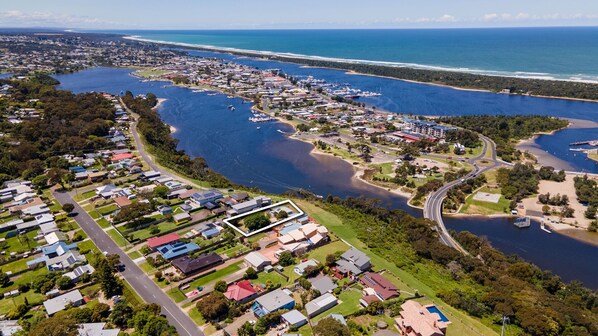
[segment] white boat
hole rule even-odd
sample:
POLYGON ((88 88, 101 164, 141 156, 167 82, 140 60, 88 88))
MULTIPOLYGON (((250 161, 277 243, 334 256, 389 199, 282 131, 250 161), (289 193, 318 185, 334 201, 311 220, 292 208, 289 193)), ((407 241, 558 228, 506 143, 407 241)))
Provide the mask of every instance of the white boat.
POLYGON ((257 126, 256 129, 258 129, 258 130, 262 128, 259 126, 257 126))

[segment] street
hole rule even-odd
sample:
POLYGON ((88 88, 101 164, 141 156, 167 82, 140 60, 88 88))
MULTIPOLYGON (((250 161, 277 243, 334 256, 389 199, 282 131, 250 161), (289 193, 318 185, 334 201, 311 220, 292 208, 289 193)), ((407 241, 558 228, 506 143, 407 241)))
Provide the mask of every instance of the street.
POLYGON ((125 270, 121 272, 123 277, 146 302, 159 304, 162 308, 162 312, 166 317, 171 325, 175 326, 180 336, 203 336, 203 334, 193 320, 187 315, 152 281, 102 229, 72 197, 68 192, 54 192, 53 195, 60 204, 70 203, 74 205, 75 220, 81 227, 92 241, 96 244, 100 251, 119 255, 121 263, 125 265, 125 270))

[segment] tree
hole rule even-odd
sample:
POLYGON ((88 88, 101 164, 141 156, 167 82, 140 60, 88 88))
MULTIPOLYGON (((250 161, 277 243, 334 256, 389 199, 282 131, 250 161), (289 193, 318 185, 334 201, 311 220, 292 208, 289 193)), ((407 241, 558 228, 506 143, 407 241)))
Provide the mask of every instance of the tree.
POLYGON ((114 267, 110 265, 110 264, 106 258, 101 258, 98 262, 98 264, 94 273, 94 276, 99 283, 106 297, 110 297, 122 294, 122 285, 119 280, 115 277, 114 272, 114 267))
POLYGON ((228 286, 227 282, 223 280, 219 280, 219 281, 215 283, 214 288, 214 290, 224 293, 227 290, 228 286))
POLYGON ((326 255, 326 261, 325 259, 326 266, 331 266, 336 263, 337 259, 337 257, 333 254, 330 254, 326 255))
POLYGON ((61 187, 64 188, 64 180, 67 174, 67 171, 63 169, 57 168, 52 168, 48 171, 47 175, 49 179, 49 183, 54 184, 60 184, 61 187))
POLYGON ((92 312, 92 320, 95 322, 101 322, 105 320, 110 314, 110 306, 104 303, 98 303, 93 307, 92 312))
POLYGON ((276 215, 277 220, 280 220, 288 218, 288 213, 286 211, 282 210, 281 210, 277 212, 276 215))
POLYGON ((543 214, 548 215, 550 215, 551 211, 551 210, 550 206, 546 205, 545 204, 542 208, 542 210, 543 214))
POLYGON ((65 203, 62 207, 62 208, 65 212, 70 213, 75 209, 75 206, 73 204, 69 203, 65 203))
POLYGON ((65 314, 58 314, 54 316, 43 320, 29 332, 28 336, 74 336, 78 335, 78 326, 76 323, 76 321, 69 316, 65 314))
POLYGON ((61 276, 56 282, 56 284, 60 290, 65 290, 70 288, 71 287, 72 287, 72 279, 66 276, 61 276))
POLYGON ((214 291, 199 300, 196 306, 198 310, 204 318, 214 321, 222 318, 227 315, 229 310, 228 301, 226 297, 222 293, 217 291, 214 291))
POLYGON ((314 335, 319 336, 349 336, 351 335, 348 327, 343 324, 337 320, 331 317, 328 317, 321 320, 313 329, 314 335))
POLYGON ((169 191, 168 187, 164 186, 159 186, 154 189, 154 193, 156 197, 162 198, 166 198, 169 191))
POLYGON ((247 321, 237 330, 238 336, 256 336, 253 325, 248 321, 247 321))
POLYGON ((244 224, 246 228, 250 231, 254 231, 260 229, 269 225, 270 224, 270 220, 268 219, 264 213, 259 212, 248 216, 244 219, 244 224))
POLYGON ((251 267, 249 267, 246 271, 244 277, 246 279, 257 279, 258 277, 257 273, 255 269, 251 267))
POLYGON ((288 251, 285 251, 281 253, 279 257, 279 264, 284 267, 292 265, 296 262, 295 261, 292 254, 288 251))
POLYGON ((161 271, 156 271, 154 275, 154 276, 156 280, 161 281, 163 280, 163 275, 161 271))
POLYGON ((308 265, 304 270, 305 276, 308 277, 312 277, 317 275, 320 271, 320 267, 318 266, 314 266, 308 265))
POLYGON ((0 286, 4 287, 7 286, 10 282, 10 277, 4 272, 0 269, 0 286))
POLYGON ((307 290, 311 289, 312 285, 312 283, 306 279, 304 278, 300 278, 298 281, 299 285, 303 288, 307 290))
POLYGON ((109 317, 109 319, 112 323, 121 328, 126 327, 128 323, 129 319, 131 319, 133 315, 133 309, 127 304, 123 300, 114 306, 114 308, 109 317))
POLYGON ((49 179, 46 175, 38 175, 32 179, 32 184, 38 188, 43 188, 47 186, 49 179))

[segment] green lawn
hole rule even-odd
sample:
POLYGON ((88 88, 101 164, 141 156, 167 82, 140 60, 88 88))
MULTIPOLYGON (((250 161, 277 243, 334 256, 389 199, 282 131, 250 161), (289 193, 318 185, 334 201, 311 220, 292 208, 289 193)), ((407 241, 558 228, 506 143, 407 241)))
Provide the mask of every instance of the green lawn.
POLYGON ((100 213, 94 210, 90 211, 89 212, 90 217, 92 217, 92 218, 97 220, 98 219, 102 217, 100 213))
POLYGON ((4 292, 12 290, 17 289, 20 284, 29 284, 42 275, 49 273, 49 270, 44 266, 38 267, 40 268, 23 273, 15 278, 10 286, 2 288, 3 293, 4 292))
POLYGON ((177 224, 173 222, 166 221, 161 223, 157 225, 151 225, 150 227, 140 230, 133 232, 133 236, 138 239, 143 240, 159 235, 163 232, 177 228, 177 224), (159 233, 153 234, 149 232, 155 227, 159 227, 157 228, 161 231, 159 233))
POLYGON ((286 285, 287 283, 286 279, 276 272, 273 271, 269 273, 263 271, 258 274, 258 278, 252 281, 255 284, 261 284, 266 285, 269 281, 274 285, 286 285))
POLYGON ((215 252, 219 254, 223 254, 226 255, 231 258, 235 257, 240 254, 248 251, 252 249, 251 248, 239 243, 232 247, 224 247, 224 246, 214 251, 215 252))
POLYGON ((460 213, 473 214, 487 215, 496 214, 506 214, 510 213, 510 201, 503 196, 502 195, 497 203, 487 202, 472 199, 477 192, 485 192, 497 194, 500 194, 500 189, 484 187, 470 195, 466 198, 465 202, 460 211, 460 213))
MULTIPOLYGON (((202 326, 206 324, 206 322, 197 309, 197 308, 193 307, 189 312, 189 316, 198 326, 202 326)), ((206 332, 205 330, 204 333, 206 332)))
MULTIPOLYGON (((412 290, 418 289, 419 293, 434 301, 437 306, 451 321, 451 334, 456 335, 497 335, 495 331, 481 321, 462 312, 445 303, 436 296, 436 291, 423 281, 436 281, 425 275, 424 267, 418 268, 417 279, 413 274, 398 267, 394 264, 389 262, 379 255, 374 253, 367 248, 363 242, 358 239, 354 231, 349 225, 345 225, 339 217, 331 213, 326 211, 311 203, 301 200, 294 200, 300 207, 319 223, 323 224, 331 231, 368 255, 371 259, 373 264, 381 268, 385 268, 399 278, 412 290)), ((442 284, 443 280, 439 278, 437 283, 442 284)))
POLYGON ((97 208, 96 211, 100 213, 100 215, 105 216, 110 214, 119 209, 119 207, 115 204, 109 204, 109 205, 97 208))
POLYGON ((115 242, 118 246, 123 247, 127 245, 128 243, 124 237, 115 229, 111 229, 105 232, 115 241, 115 242))
MULTIPOLYGON (((13 252, 25 252, 29 251, 33 248, 39 246, 39 243, 34 240, 34 239, 37 234, 37 229, 29 232, 24 235, 18 235, 7 239, 2 243, 0 243, 1 250, 6 252, 7 256, 8 255, 13 252)), ((6 235, 3 236, 6 237, 6 235)))
POLYGON ((0 300, 0 315, 6 314, 13 310, 17 306, 23 304, 26 297, 30 305, 38 305, 42 303, 46 299, 44 295, 38 293, 34 293, 32 289, 26 293, 21 294, 13 298, 5 298, 0 300))
POLYGON ((96 221, 101 228, 107 228, 111 226, 111 224, 104 218, 100 218, 96 220, 96 221))
POLYGON ((1 272, 9 272, 7 271, 13 272, 13 274, 27 269, 28 268, 26 264, 27 261, 32 260, 35 258, 33 256, 26 259, 19 259, 13 262, 4 265, 0 267, 1 272))
POLYGON ((134 251, 132 252, 131 252, 127 254, 130 258, 134 260, 135 259, 142 257, 142 254, 138 251, 134 251))
POLYGON ((336 253, 337 252, 343 252, 348 251, 350 247, 341 240, 337 240, 309 252, 307 257, 310 259, 314 259, 321 263, 321 264, 325 264, 326 258, 327 255, 336 253))
POLYGON ((190 286, 188 290, 189 292, 193 290, 197 287, 202 286, 224 277, 240 270, 241 270, 241 264, 244 262, 240 261, 230 265, 226 267, 211 273, 204 276, 200 277, 189 284, 190 286))
POLYGON ((321 319, 333 313, 340 314, 344 316, 354 313, 361 308, 360 307, 359 301, 362 295, 360 290, 355 289, 352 289, 341 292, 338 297, 339 301, 339 304, 324 313, 321 314, 312 319, 312 322, 316 322, 321 319))
POLYGON ((125 299, 125 301, 135 307, 143 303, 144 303, 144 301, 134 290, 130 285, 128 282, 124 281, 123 296, 125 299))
POLYGON ((166 292, 176 303, 180 302, 186 299, 186 296, 181 291, 178 287, 173 287, 175 288, 170 289, 166 292))
POLYGON ((147 262, 142 262, 144 263, 139 264, 140 269, 146 273, 152 273, 156 271, 157 270, 153 267, 147 262))

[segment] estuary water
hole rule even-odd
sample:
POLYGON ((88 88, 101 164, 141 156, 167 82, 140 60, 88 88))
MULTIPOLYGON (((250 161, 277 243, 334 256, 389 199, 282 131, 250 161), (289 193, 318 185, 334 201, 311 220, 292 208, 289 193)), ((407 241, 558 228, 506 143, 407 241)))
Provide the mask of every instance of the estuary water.
MULTIPOLYGON (((368 185, 352 180, 353 166, 335 157, 310 155, 311 145, 287 137, 284 133, 291 131, 287 125, 275 122, 258 124, 249 122, 250 106, 239 99, 229 99, 222 95, 210 95, 206 92, 195 93, 187 89, 171 86, 164 82, 144 82, 130 75, 131 69, 95 68, 72 74, 55 76, 61 83, 60 88, 78 92, 96 91, 119 94, 128 89, 135 94, 152 92, 161 98, 167 98, 159 110, 163 120, 177 129, 173 136, 179 140, 179 147, 190 154, 204 157, 212 168, 222 173, 234 182, 257 187, 265 191, 278 193, 293 188, 304 188, 324 196, 331 194, 342 197, 360 195, 377 198, 390 208, 399 208, 419 217, 422 212, 408 207, 405 199, 368 185), (229 104, 236 106, 236 112, 226 108, 229 104)), ((453 114, 460 110, 465 115, 480 110, 479 104, 483 102, 489 110, 499 110, 503 113, 525 113, 527 107, 547 110, 556 115, 567 117, 596 112, 596 104, 526 97, 510 97, 480 92, 473 92, 366 76, 348 75, 338 70, 302 68, 296 65, 277 62, 265 62, 246 58, 238 59, 234 56, 217 54, 265 68, 282 68, 291 75, 311 74, 329 81, 335 78, 338 83, 352 82, 358 88, 366 90, 371 86, 385 88, 379 101, 386 101, 388 106, 417 106, 417 114, 442 115, 442 102, 454 108, 453 114), (396 96, 387 86, 401 87, 396 96), (418 103, 416 96, 424 100, 418 103)), ((566 280, 580 280, 589 287, 598 288, 598 270, 595 266, 598 248, 577 241, 558 234, 549 235, 540 230, 537 223, 527 230, 517 230, 508 219, 470 218, 447 218, 447 226, 458 231, 467 230, 479 235, 487 236, 494 246, 508 254, 515 254, 557 274, 566 280)))

